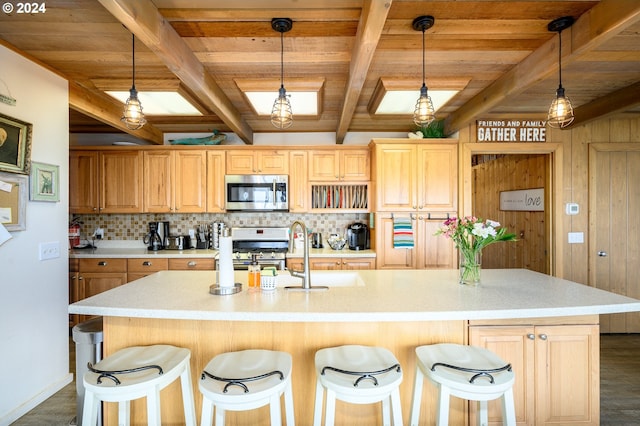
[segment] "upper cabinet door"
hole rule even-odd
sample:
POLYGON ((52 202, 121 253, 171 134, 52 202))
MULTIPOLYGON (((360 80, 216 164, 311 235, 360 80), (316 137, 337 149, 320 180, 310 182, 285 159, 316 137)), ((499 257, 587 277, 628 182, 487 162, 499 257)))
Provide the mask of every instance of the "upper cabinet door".
POLYGON ((417 208, 416 193, 416 146, 409 144, 399 144, 387 145, 381 144, 375 146, 375 175, 373 179, 376 183, 376 211, 412 211, 417 208))
POLYGON ((276 150, 227 150, 226 171, 227 174, 288 174, 288 152, 276 150))
POLYGON ((143 211, 142 185, 143 181, 143 156, 140 150, 130 151, 103 151, 100 155, 100 212, 105 213, 139 213, 143 211))
POLYGON ((226 156, 224 151, 208 151, 207 154, 207 212, 225 212, 225 189, 224 185, 225 167, 226 156))
POLYGON ((97 213, 99 206, 99 169, 98 152, 94 151, 71 151, 69 162, 69 213, 97 213))
POLYGON ((205 212, 206 204, 207 157, 205 151, 195 150, 188 151, 175 151, 173 174, 174 202, 174 211, 180 213, 200 213, 205 212))
POLYGON ((340 152, 340 180, 351 182, 354 181, 370 181, 370 154, 368 149, 354 149, 352 150, 345 150, 340 152))
POLYGON ((458 168, 457 157, 457 145, 447 144, 429 144, 418 148, 417 156, 418 162, 417 170, 418 174, 418 209, 427 212, 451 212, 457 210, 457 172, 458 168))
POLYGON ((144 161, 144 211, 154 213, 170 212, 172 208, 171 172, 172 168, 172 152, 168 150, 164 151, 145 151, 143 155, 144 161))
POLYGON ((346 149, 344 150, 313 150, 309 152, 309 180, 323 182, 342 181, 346 182, 365 181, 370 181, 370 155, 368 149, 346 149))

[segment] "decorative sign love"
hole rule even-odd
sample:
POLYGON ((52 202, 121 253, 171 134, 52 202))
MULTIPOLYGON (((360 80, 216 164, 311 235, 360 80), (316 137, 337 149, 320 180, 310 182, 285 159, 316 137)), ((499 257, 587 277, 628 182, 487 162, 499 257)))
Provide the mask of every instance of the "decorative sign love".
POLYGON ((544 211, 544 188, 536 188, 532 189, 507 191, 500 191, 500 210, 505 211, 544 211))
POLYGON ((477 120, 477 142, 546 142, 546 121, 518 120, 477 120))

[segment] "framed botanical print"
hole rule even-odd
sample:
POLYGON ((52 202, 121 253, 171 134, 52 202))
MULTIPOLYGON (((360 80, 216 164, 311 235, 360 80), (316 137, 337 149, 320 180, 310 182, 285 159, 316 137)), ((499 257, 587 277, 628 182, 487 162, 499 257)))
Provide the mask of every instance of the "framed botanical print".
POLYGON ((0 171, 25 174, 29 174, 30 168, 31 140, 32 136, 32 124, 1 114, 0 115, 0 171))
POLYGON ((34 162, 32 162, 31 167, 30 182, 31 180, 30 191, 30 200, 35 201, 46 201, 57 202, 60 200, 59 187, 59 166, 34 162))

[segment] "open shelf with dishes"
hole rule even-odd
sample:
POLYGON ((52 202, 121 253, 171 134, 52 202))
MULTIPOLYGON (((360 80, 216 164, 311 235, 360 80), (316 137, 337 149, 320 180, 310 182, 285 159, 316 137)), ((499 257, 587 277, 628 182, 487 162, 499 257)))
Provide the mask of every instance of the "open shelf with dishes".
POLYGON ((370 197, 368 184, 313 184, 311 187, 311 206, 312 210, 336 210, 365 211, 369 211, 369 203, 370 197))

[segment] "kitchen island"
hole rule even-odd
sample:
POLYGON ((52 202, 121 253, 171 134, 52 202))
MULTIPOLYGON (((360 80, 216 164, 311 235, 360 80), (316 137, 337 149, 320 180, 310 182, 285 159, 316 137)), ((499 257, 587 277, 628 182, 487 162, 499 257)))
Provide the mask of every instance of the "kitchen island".
MULTIPOLYGON (((163 271, 70 305, 69 313, 104 316, 104 350, 107 355, 125 346, 143 344, 166 343, 191 348, 197 410, 202 402, 196 387, 200 371, 212 356, 222 352, 252 348, 278 349, 291 353, 294 361, 293 386, 297 425, 311 424, 315 385, 314 352, 323 347, 345 344, 383 345, 396 354, 405 373, 401 391, 404 417, 407 422, 415 364, 414 346, 439 342, 469 343, 471 339, 479 339, 477 343, 500 349, 508 346, 495 346, 498 339, 487 338, 487 330, 516 327, 525 333, 520 342, 525 346, 529 329, 541 328, 551 348, 547 350, 563 366, 556 369, 562 375, 572 374, 572 398, 562 397, 563 390, 546 387, 547 401, 554 397, 548 413, 569 413, 577 424, 599 424, 599 361, 598 314, 640 311, 640 301, 526 270, 484 270, 480 287, 468 287, 457 284, 457 270, 373 270, 369 271, 312 272, 312 285, 329 284, 330 290, 309 292, 287 291, 282 288, 296 280, 283 273, 274 292, 248 291, 244 285, 241 293, 228 296, 212 296, 208 289, 216 280, 214 271, 163 271), (561 327, 563 337, 571 335, 566 346, 556 353, 553 348, 562 342, 551 335, 549 327, 561 327)), ((535 399, 537 380, 531 382, 527 365, 520 365, 520 359, 509 359, 516 372, 516 409, 519 420, 542 425, 538 406, 549 405, 535 399)), ((341 424, 370 425, 380 420, 378 407, 337 404, 337 416, 341 424)), ((267 408, 247 413, 229 413, 228 424, 267 425, 267 408)), ((180 399, 163 394, 163 418, 178 425, 182 418, 180 399)), ((422 407, 424 424, 430 424, 435 414, 435 389, 425 389, 422 407)), ((465 403, 454 398, 451 407, 451 424, 463 424, 468 414, 465 403)), ((137 423, 145 417, 142 404, 133 404, 132 409, 137 423)), ((246 284, 246 272, 237 271, 236 281, 246 284)), ((530 350, 540 357, 546 350, 535 347, 530 350)), ((563 376, 546 382, 561 384, 563 376)), ((176 385, 165 393, 180 392, 176 385)), ((114 412, 110 409, 107 414, 110 421, 114 412)))

